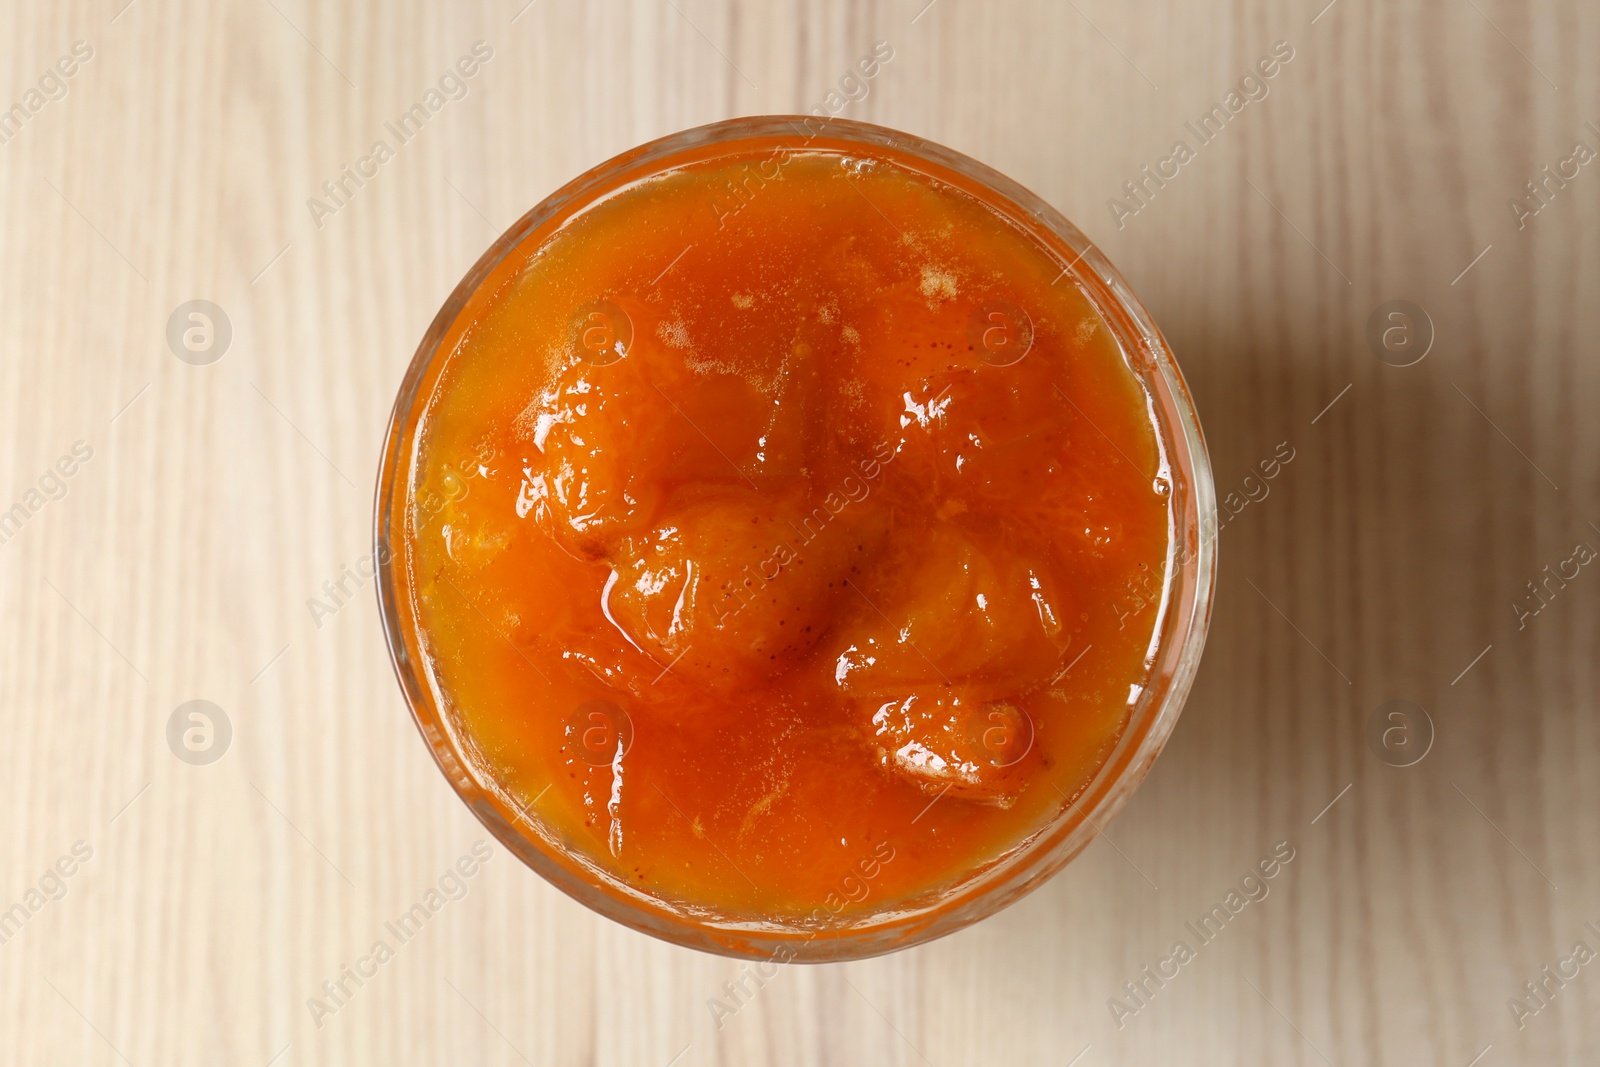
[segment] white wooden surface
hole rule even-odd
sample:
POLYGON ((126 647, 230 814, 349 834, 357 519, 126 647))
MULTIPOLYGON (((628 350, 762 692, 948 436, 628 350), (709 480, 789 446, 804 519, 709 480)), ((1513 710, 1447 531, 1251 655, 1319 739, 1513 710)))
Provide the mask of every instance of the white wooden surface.
POLYGON ((1600 163, 1586 164, 1521 231, 1506 201, 1600 131, 1600 9, 1578 0, 1067 2, 564 0, 413 4, 150 0, 24 4, 0 4, 0 106, 22 103, 78 40, 93 51, 0 149, 0 512, 22 504, 26 521, 0 547, 0 910, 20 903, 29 920, 0 946, 0 1063, 293 1065, 331 1063, 740 1064, 1542 1064, 1591 1062, 1600 1039, 1600 964, 1586 966, 1519 1029, 1506 1002, 1600 927, 1597 634, 1600 568, 1586 566, 1519 630, 1515 602, 1581 542, 1600 550, 1600 163), (366 553, 377 446, 401 371, 441 299, 496 233, 570 176, 645 139, 734 114, 810 110, 880 38, 895 57, 843 115, 895 125, 975 155, 1044 194, 1104 245, 1165 328, 1195 391, 1224 495, 1285 441, 1296 457, 1223 532, 1216 618, 1198 684, 1171 746, 1129 808, 1074 866, 1014 909, 944 942, 874 962, 784 971, 719 1030, 706 1005, 739 965, 661 945, 595 918, 500 852, 332 1016, 306 1006, 484 836, 430 762, 391 677, 368 585, 330 617, 306 605, 366 553), (1118 1029, 1106 1003, 1282 840, 1296 857, 1224 932, 1118 1029), (1106 205, 1281 40, 1295 57, 1121 229, 1106 205), (494 57, 320 228, 306 205, 480 39, 494 57), (1385 366, 1363 338, 1373 308, 1404 297, 1427 309, 1436 337, 1420 364, 1385 366), (1426 707, 1437 733, 1422 763, 1387 767, 1363 739, 1368 718, 1390 698, 1426 707), (194 698, 222 707, 233 735, 221 759, 199 767, 176 759, 165 735, 174 708, 194 698), (192 298, 224 308, 233 340, 209 366, 177 360, 165 339, 169 315, 192 298), (78 442, 93 455, 59 483, 42 476, 78 442), (93 855, 59 883, 45 873, 78 842, 93 855))

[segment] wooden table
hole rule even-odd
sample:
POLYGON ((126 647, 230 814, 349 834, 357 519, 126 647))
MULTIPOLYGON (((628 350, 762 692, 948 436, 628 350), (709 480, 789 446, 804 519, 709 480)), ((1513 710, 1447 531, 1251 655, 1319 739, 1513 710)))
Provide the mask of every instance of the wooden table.
POLYGON ((0 116, 0 524, 0 800, 7 814, 0 849, 0 954, 0 1062, 26 1064, 981 1064, 1592 1064, 1600 1041, 1600 966, 1573 959, 1575 941, 1600 952, 1599 566, 1573 561, 1600 548, 1600 163, 1575 160, 1575 141, 1600 151, 1600 10, 1580 0, 1290 3, 810 2, 498 0, 461 4, 75 2, 7 8, 0 116), (1041 891, 988 922, 933 945, 864 964, 786 969, 719 1029, 706 1005, 739 964, 662 945, 593 916, 496 851, 464 888, 330 1015, 306 1006, 486 834, 447 788, 408 719, 389 667, 364 566, 378 446, 399 377, 437 305, 495 235, 569 177, 638 142, 725 116, 829 107, 948 143, 1019 179, 1081 223, 1139 290, 1180 357, 1207 429, 1220 493, 1249 501, 1223 530, 1216 614, 1198 683, 1167 753, 1108 835, 1041 891), (1269 890, 1140 1002, 1123 992, 1280 841, 1294 853, 1269 890), (382 165, 359 161, 480 40, 493 52, 382 165), (1400 700, 1426 710, 1432 745, 1413 766, 1367 738, 1400 700), (894 51, 864 99, 827 95, 880 39, 894 51), (1264 489, 1244 480, 1282 445, 1295 456, 1264 489), (334 201, 323 189, 348 166, 377 171, 334 201), (1554 992, 1542 1008, 1522 987, 1538 977, 1554 992), (1243 81, 1278 46, 1274 75, 1243 81))

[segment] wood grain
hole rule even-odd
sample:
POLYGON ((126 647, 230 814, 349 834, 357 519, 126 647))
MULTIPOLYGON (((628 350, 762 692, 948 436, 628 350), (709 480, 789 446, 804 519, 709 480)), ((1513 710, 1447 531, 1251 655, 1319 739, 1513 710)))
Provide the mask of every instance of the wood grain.
POLYGON ((0 545, 1 910, 23 903, 78 841, 93 853, 0 949, 0 1061, 268 1065, 371 1063, 705 1064, 1586 1063, 1600 1043, 1600 964, 1585 967, 1520 1027, 1505 1002, 1600 926, 1599 570, 1587 566, 1519 629, 1517 598, 1581 542, 1600 549, 1600 164, 1586 164, 1522 230, 1507 203, 1581 141, 1600 149, 1600 10, 1579 0, 1472 0, 1202 3, 642 0, 417 4, 104 0, 0 9, 0 107, 21 101, 79 40, 94 53, 0 150, 0 510, 23 504, 27 520, 0 545), (314 619, 306 603, 368 551, 371 489, 385 417, 411 351, 443 297, 497 232, 571 176, 645 139, 736 114, 809 110, 881 38, 896 55, 846 115, 902 128, 972 154, 1038 191, 1100 241, 1162 323, 1194 390, 1224 495, 1285 441, 1296 457, 1223 532, 1216 617, 1197 686, 1171 745, 1132 804, 1067 872, 995 919, 928 947, 862 964, 785 970, 720 1029, 705 1005, 739 965, 655 943, 592 916, 498 853, 334 1015, 317 1020, 306 1004, 484 835, 435 769, 402 707, 367 586, 333 616, 314 619), (1296 853, 1270 888, 1119 1028, 1106 1004, 1282 840, 1296 853), (336 214, 316 220, 305 205, 479 39, 494 58, 336 214), (1107 204, 1281 40, 1295 58, 1120 229, 1107 204), (1391 698, 1427 708, 1436 736, 1423 762, 1395 769, 1368 750, 1367 719, 1391 698), (1372 310, 1397 298, 1426 308, 1435 340, 1420 364, 1385 366, 1363 337, 1372 310), (168 750, 168 717, 191 698, 220 705, 234 733, 222 760, 193 767, 168 750), (168 349, 168 316, 192 298, 221 305, 233 329, 222 359, 196 367, 168 349), (78 441, 93 452, 67 479, 40 481, 78 441))

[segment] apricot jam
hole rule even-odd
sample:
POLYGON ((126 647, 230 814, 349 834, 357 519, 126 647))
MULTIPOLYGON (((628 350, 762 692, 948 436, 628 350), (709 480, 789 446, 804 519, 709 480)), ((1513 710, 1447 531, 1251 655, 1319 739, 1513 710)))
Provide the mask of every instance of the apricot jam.
POLYGON ((1172 481, 1145 386, 1068 262, 975 193, 888 150, 796 132, 686 150, 533 232, 479 277, 449 323, 432 386, 416 396, 397 580, 415 618, 424 669, 470 773, 510 800, 518 826, 616 892, 674 909, 799 928, 890 911, 1011 853, 1077 798, 1117 741, 1150 675, 1169 561, 1172 481))

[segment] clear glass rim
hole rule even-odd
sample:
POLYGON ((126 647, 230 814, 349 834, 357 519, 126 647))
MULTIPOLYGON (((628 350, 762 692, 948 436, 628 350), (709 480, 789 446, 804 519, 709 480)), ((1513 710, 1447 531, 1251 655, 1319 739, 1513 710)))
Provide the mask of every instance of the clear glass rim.
POLYGON ((1050 205, 1012 180, 963 154, 899 131, 849 120, 780 115, 738 118, 681 131, 616 156, 571 181, 529 211, 493 243, 450 294, 425 333, 399 387, 378 471, 374 519, 377 597, 390 658, 416 724, 436 762, 462 800, 508 850, 569 896, 616 921, 669 942, 726 955, 814 963, 863 958, 905 948, 960 929, 1005 907, 1041 884, 1085 848, 1142 781, 1176 725, 1197 669, 1210 619, 1216 564, 1216 504, 1208 455, 1191 396, 1161 333, 1127 283, 1088 238, 1050 205), (1169 557, 1152 672, 1120 738, 1087 785, 1038 831, 1000 858, 902 908, 873 914, 848 925, 827 928, 733 919, 610 884, 598 869, 550 842, 507 791, 475 765, 470 746, 435 700, 406 579, 405 524, 422 411, 419 399, 451 349, 450 335, 479 286, 533 233, 556 225, 613 191, 659 171, 658 163, 688 151, 795 136, 794 151, 820 151, 864 143, 903 157, 915 169, 974 191, 991 208, 1051 248, 1117 336, 1150 397, 1171 490, 1169 557))

